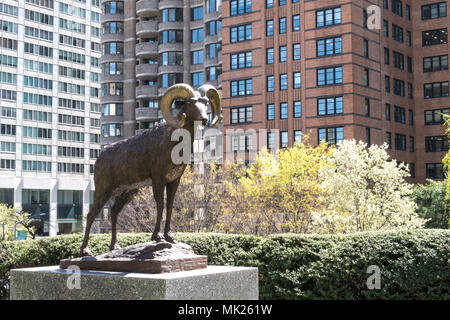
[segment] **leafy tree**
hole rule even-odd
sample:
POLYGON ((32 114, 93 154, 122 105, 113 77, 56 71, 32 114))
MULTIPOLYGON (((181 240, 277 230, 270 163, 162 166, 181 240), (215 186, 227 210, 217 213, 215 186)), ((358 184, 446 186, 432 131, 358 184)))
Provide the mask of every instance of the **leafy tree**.
POLYGON ((426 185, 417 185, 414 189, 412 196, 417 206, 417 212, 421 218, 428 219, 425 228, 438 228, 447 229, 449 225, 449 218, 448 213, 445 212, 446 200, 445 201, 446 193, 446 181, 440 181, 428 180, 426 185))
MULTIPOLYGON (((446 182, 446 186, 445 207, 445 211, 447 215, 447 218, 450 213, 450 179, 447 174, 446 182)), ((444 169, 448 172, 450 165, 450 150, 446 155, 443 160, 444 169)), ((442 115, 444 116, 446 120, 445 124, 447 127, 447 135, 449 135, 450 137, 450 117, 446 115, 442 115)), ((450 229, 450 218, 448 224, 450 229)))
MULTIPOLYGON (((226 176, 231 173, 226 166, 220 166, 215 163, 211 163, 198 166, 195 171, 190 165, 186 169, 181 179, 179 187, 175 197, 171 222, 171 226, 174 231, 183 232, 189 232, 212 231, 216 229, 220 212, 222 212, 222 201, 225 196, 225 187, 222 181, 231 178, 226 176)), ((156 221, 156 207, 151 186, 140 189, 132 201, 124 208, 119 216, 118 223, 118 230, 125 232, 152 232, 156 221)), ((164 228, 165 218, 164 212, 161 227, 164 228)))
POLYGON ((386 151, 387 145, 380 146, 374 145, 368 147, 363 141, 345 140, 332 150, 332 156, 328 159, 332 165, 323 167, 319 174, 322 181, 322 187, 328 191, 326 202, 326 210, 316 211, 313 215, 313 231, 320 233, 345 233, 378 230, 401 229, 412 229, 424 227, 425 220, 419 217, 415 211, 417 206, 410 198, 413 186, 404 180, 410 175, 405 164, 398 164, 390 159, 386 151))
POLYGON ((14 226, 17 222, 16 229, 18 231, 27 231, 34 239, 35 235, 35 229, 32 225, 32 220, 27 218, 30 218, 30 214, 1 203, 0 204, 0 240, 14 240, 14 226), (4 229, 4 239, 2 239, 3 235, 3 227, 4 229))

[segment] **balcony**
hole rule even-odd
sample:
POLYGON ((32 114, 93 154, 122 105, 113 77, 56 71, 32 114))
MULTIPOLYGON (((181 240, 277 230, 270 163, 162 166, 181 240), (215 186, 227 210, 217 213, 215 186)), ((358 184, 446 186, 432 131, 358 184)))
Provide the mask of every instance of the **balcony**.
POLYGON ((142 108, 136 108, 135 112, 135 116, 137 121, 156 120, 157 120, 162 116, 161 112, 158 109, 154 108, 144 107, 142 108))
POLYGON ((124 19, 124 15, 123 13, 119 13, 111 14, 107 13, 109 14, 101 14, 100 19, 101 23, 112 21, 123 21, 124 19))
POLYGON ((157 97, 158 93, 158 87, 156 86, 142 85, 144 86, 138 86, 136 89, 136 99, 148 99, 157 97))
POLYGON ((149 38, 154 37, 158 35, 158 21, 155 19, 154 19, 147 21, 143 21, 136 24, 136 33, 137 37, 142 38, 149 38))
POLYGON ((136 54, 137 58, 149 58, 154 57, 158 55, 158 44, 155 42, 144 42, 146 43, 141 43, 136 45, 136 54))
POLYGON ((138 16, 145 17, 153 17, 158 15, 159 11, 158 4, 158 0, 140 0, 136 2, 136 13, 138 16))
MULTIPOLYGON (((182 22, 176 21, 174 22, 163 22, 159 23, 158 28, 159 31, 168 30, 173 30, 175 29, 179 30, 183 30, 184 26, 184 23, 182 22)), ((192 28, 192 25, 191 26, 192 28)))
MULTIPOLYGON (((158 49, 159 53, 169 51, 176 51, 183 52, 183 43, 181 42, 177 43, 173 43, 159 44, 158 49)), ((203 46, 203 43, 200 44, 203 46)))
POLYGON ((109 137, 104 137, 102 134, 100 137, 100 144, 103 145, 108 145, 119 141, 123 139, 123 137, 115 137, 117 136, 109 137))
POLYGON ((158 65, 156 64, 140 64, 136 66, 136 78, 141 79, 156 79, 158 76, 158 65))
POLYGON ((159 73, 183 73, 184 71, 184 67, 181 65, 169 65, 165 66, 160 66, 159 69, 159 73))
POLYGON ((114 41, 118 41, 123 42, 124 40, 124 34, 122 33, 110 33, 108 34, 102 34, 101 39, 101 43, 104 43, 114 41))
MULTIPOLYGON (((160 0, 159 3, 159 10, 161 10, 167 8, 183 8, 184 6, 184 1, 182 0, 160 0)), ((201 2, 203 2, 202 0, 201 2)))

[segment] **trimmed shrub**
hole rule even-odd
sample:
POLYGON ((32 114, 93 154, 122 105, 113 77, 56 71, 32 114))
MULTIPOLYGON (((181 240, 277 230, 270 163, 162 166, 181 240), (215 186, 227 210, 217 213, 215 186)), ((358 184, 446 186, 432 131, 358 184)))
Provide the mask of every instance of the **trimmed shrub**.
MULTIPOLYGON (((370 232, 341 235, 278 235, 265 238, 254 236, 215 234, 177 234, 177 239, 192 246, 196 254, 208 255, 208 263, 213 265, 255 266, 259 268, 260 299, 450 299, 450 230, 418 230, 396 232, 370 232), (372 265, 378 266, 381 271, 381 290, 369 290, 366 283, 369 276, 366 269, 372 265)), ((70 235, 33 240, 9 242, 0 242, 0 298, 8 299, 7 289, 9 269, 41 266, 58 264, 60 259, 77 257, 83 235, 70 235)), ((90 248, 95 255, 109 250, 110 234, 92 235, 90 248)), ((121 246, 150 241, 151 234, 119 234, 118 239, 121 246)))

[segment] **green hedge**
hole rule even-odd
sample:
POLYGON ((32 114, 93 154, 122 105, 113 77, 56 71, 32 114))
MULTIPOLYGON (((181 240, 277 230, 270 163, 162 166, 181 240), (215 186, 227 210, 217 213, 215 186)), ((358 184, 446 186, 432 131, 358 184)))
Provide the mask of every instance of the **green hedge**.
MULTIPOLYGON (((371 232, 346 235, 279 235, 266 238, 250 236, 215 234, 177 234, 177 239, 191 245, 196 253, 207 255, 209 264, 216 265, 257 266, 260 272, 260 299, 450 299, 450 230, 422 230, 418 231, 386 232, 371 232), (369 265, 377 265, 381 270, 381 290, 368 290, 366 283, 369 276, 366 272, 369 265)), ((33 240, 0 243, 0 293, 0 298, 6 299, 9 295, 3 286, 8 283, 9 269, 59 264, 59 259, 77 257, 82 235, 71 235, 33 240)), ((108 251, 110 235, 92 235, 90 248, 96 254, 108 251)), ((150 241, 150 234, 119 234, 119 244, 123 246, 150 241)))

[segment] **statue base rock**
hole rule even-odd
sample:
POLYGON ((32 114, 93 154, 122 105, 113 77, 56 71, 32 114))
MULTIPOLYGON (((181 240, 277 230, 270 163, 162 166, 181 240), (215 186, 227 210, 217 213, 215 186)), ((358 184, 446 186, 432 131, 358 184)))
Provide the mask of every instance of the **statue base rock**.
POLYGON ((258 300, 258 269, 251 267, 209 266, 205 269, 177 272, 153 274, 103 271, 97 271, 62 269, 57 266, 49 266, 35 268, 15 269, 11 270, 10 287, 10 300, 17 300, 227 300, 258 300))
POLYGON ((71 259, 60 260, 60 268, 65 269, 71 266, 76 266, 83 270, 112 271, 119 272, 142 273, 148 273, 152 274, 159 273, 167 273, 203 269, 207 267, 207 256, 196 255, 189 245, 182 243, 173 244, 168 242, 150 242, 133 245, 120 249, 114 250, 104 254, 93 257, 86 257, 71 259))

